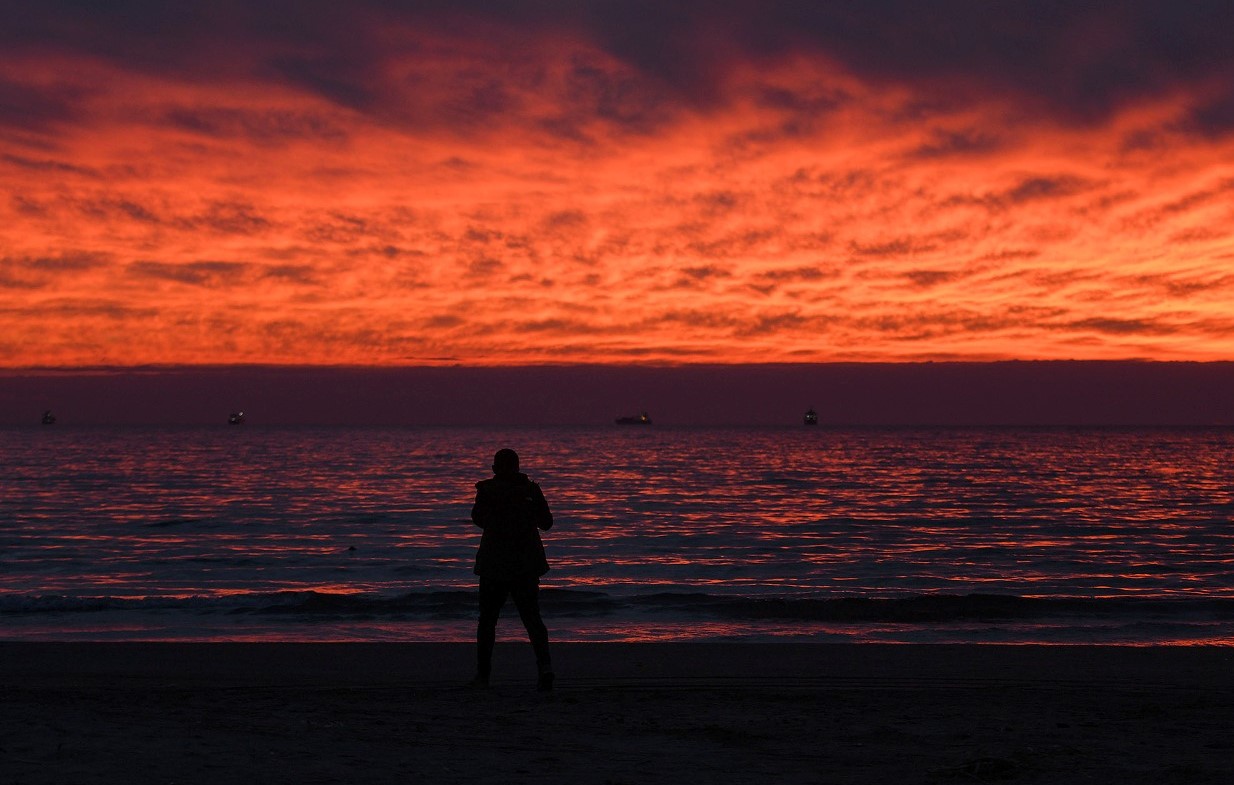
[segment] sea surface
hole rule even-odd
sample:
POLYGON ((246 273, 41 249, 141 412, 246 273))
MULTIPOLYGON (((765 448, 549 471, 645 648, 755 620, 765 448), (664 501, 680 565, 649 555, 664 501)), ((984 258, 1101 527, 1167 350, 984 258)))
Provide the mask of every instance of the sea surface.
MULTIPOLYGON (((780 428, 595 427, 591 428, 313 428, 222 425, 196 428, 36 427, 0 429, 0 638, 50 640, 471 640, 476 602, 472 562, 480 531, 468 519, 476 481, 487 477, 494 450, 512 446, 548 497, 556 522, 545 538, 552 569, 542 582, 545 617, 555 640, 769 640, 1134 644, 1234 643, 1234 429, 780 428)), ((503 640, 524 636, 512 606, 498 628, 503 640)))

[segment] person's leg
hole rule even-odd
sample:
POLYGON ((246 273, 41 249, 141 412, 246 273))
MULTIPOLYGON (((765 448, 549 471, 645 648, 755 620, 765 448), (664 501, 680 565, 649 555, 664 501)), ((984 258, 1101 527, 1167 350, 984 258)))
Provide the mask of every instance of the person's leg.
POLYGON ((537 577, 511 583, 510 590, 534 651, 539 675, 539 688, 543 690, 551 689, 554 678, 549 650, 548 632, 541 616, 538 598, 539 582, 537 577))
POLYGON ((509 590, 508 583, 481 576, 479 583, 479 598, 480 610, 477 631, 477 667, 475 683, 479 685, 487 685, 491 674, 492 655, 494 650, 496 625, 502 608, 506 600, 509 590))

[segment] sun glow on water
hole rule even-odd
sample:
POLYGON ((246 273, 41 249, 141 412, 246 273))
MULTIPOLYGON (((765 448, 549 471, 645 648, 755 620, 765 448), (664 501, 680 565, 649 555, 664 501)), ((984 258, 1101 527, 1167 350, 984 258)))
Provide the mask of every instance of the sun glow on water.
POLYGON ((472 558, 479 534, 468 519, 473 482, 485 476, 492 444, 519 444, 525 467, 546 489, 558 523, 546 536, 551 564, 545 603, 578 638, 660 625, 710 635, 727 624, 732 635, 896 636, 976 636, 979 618, 995 626, 984 633, 1000 640, 1036 635, 1021 628, 1099 629, 1132 641, 1168 633, 1127 632, 1107 619, 1133 616, 1139 624, 1179 624, 1172 640, 1219 637, 1220 602, 1234 600, 1227 519, 1234 502, 1228 430, 802 429, 660 429, 632 434, 619 429, 245 429, 10 430, 3 447, 17 490, 5 499, 6 569, 0 579, 4 608, 25 620, 44 610, 171 616, 193 628, 195 616, 217 636, 256 634, 253 625, 313 625, 318 633, 360 625, 439 623, 465 629, 473 604, 472 558))

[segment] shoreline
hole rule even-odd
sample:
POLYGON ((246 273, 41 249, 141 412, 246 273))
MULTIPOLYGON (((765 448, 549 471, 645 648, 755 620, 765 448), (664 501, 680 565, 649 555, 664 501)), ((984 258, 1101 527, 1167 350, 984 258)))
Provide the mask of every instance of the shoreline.
POLYGON ((553 646, 558 688, 548 696, 534 692, 533 658, 527 643, 498 643, 491 690, 468 689, 473 649, 465 643, 0 643, 0 781, 37 784, 58 782, 215 783, 221 781, 379 783, 418 777, 435 782, 667 783, 672 782, 961 782, 965 781, 1175 783, 1234 781, 1234 647, 760 643, 560 643, 553 646))
MULTIPOLYGON (((563 687, 573 682, 593 685, 673 681, 779 683, 785 680, 817 681, 891 678, 1005 680, 1039 683, 1067 681, 1101 683, 1129 682, 1186 687, 1234 688, 1234 646, 1197 646, 1098 644, 859 643, 667 641, 661 642, 553 642, 554 659, 563 687)), ((170 642, 146 641, 60 642, 0 641, 0 684, 26 678, 55 682, 68 676, 84 680, 124 678, 160 679, 173 683, 219 680, 243 684, 252 678, 272 683, 358 686, 409 685, 428 687, 466 683, 475 646, 468 642, 170 642)), ((517 681, 521 665, 532 662, 526 641, 500 640, 494 663, 494 680, 517 681)))

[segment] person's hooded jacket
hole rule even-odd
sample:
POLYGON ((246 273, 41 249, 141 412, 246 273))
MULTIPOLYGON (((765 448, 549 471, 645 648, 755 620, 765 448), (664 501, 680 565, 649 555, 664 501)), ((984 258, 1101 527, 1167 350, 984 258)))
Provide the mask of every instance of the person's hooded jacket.
POLYGON ((472 521, 484 531, 475 561, 474 573, 482 577, 503 580, 543 576, 549 568, 539 531, 551 529, 553 519, 548 504, 539 486, 522 473, 513 472, 500 474, 476 483, 477 494, 471 513, 472 521))

